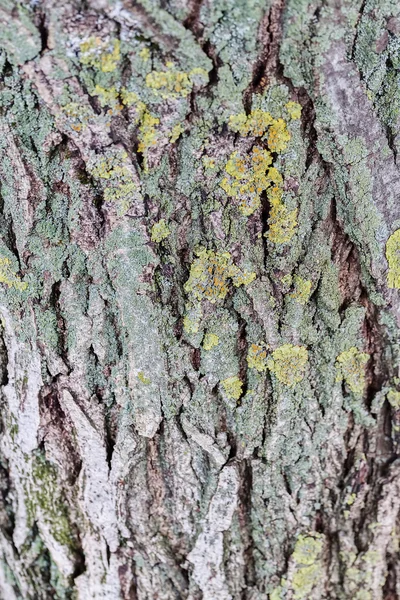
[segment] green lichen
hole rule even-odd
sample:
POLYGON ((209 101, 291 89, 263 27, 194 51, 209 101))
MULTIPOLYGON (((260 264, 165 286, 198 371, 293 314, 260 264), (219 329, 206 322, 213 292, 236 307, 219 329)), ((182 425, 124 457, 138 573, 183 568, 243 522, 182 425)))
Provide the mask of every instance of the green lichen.
POLYGON ((153 225, 151 232, 151 240, 154 242, 159 243, 168 237, 171 233, 164 219, 160 219, 160 221, 159 221, 153 225))
POLYGON ((227 397, 230 399, 234 399, 237 400, 241 397, 243 385, 242 381, 237 376, 233 376, 221 381, 222 385, 227 397))
POLYGON ((20 279, 12 269, 12 264, 11 260, 5 257, 0 257, 0 283, 8 287, 9 288, 13 288, 19 291, 24 291, 28 288, 28 284, 20 279))
POLYGON ((314 533, 307 535, 300 535, 297 540, 292 556, 295 566, 295 570, 292 580, 292 586, 294 593, 294 599, 299 600, 308 599, 314 588, 318 586, 320 580, 322 563, 323 536, 321 534, 314 533))
POLYGON ((289 296, 301 304, 304 305, 308 302, 311 292, 312 281, 306 280, 299 276, 294 276, 294 280, 295 288, 294 292, 289 296))
POLYGON ((350 349, 341 353, 337 358, 336 367, 338 372, 337 375, 337 381, 341 381, 344 380, 352 392, 358 395, 362 395, 365 385, 365 366, 371 356, 367 353, 362 353, 355 347, 351 347, 350 349))
POLYGON ((226 252, 222 253, 204 249, 197 251, 197 257, 191 266, 189 278, 184 287, 185 291, 196 300, 199 301, 206 299, 213 303, 225 298, 229 290, 229 281, 232 281, 233 285, 237 287, 251 283, 256 277, 255 273, 243 271, 232 262, 230 253, 226 252))
POLYGON ((387 241, 386 246, 386 257, 388 262, 389 268, 387 279, 388 287, 391 288, 400 289, 400 228, 391 235, 387 241))
POLYGON ((30 502, 29 503, 30 517, 34 519, 36 510, 40 510, 44 519, 48 522, 50 529, 52 535, 57 542, 73 549, 76 541, 70 523, 67 510, 67 506, 62 495, 56 469, 43 455, 37 454, 34 458, 32 464, 32 478, 35 486, 29 495, 30 502))
POLYGON ((271 372, 274 373, 278 380, 285 385, 289 387, 292 387, 303 380, 308 362, 308 353, 306 348, 302 346, 297 346, 290 344, 284 344, 272 353, 272 358, 268 360, 267 365, 271 372))
POLYGON ((207 333, 204 337, 203 342, 203 348, 208 351, 218 345, 219 341, 219 337, 215 334, 211 333, 207 333))
POLYGON ((108 41, 104 41, 98 37, 91 37, 80 44, 80 62, 84 65, 89 66, 106 73, 115 71, 121 58, 120 47, 120 41, 115 39, 108 41))
POLYGON ((265 347, 261 345, 256 344, 252 343, 249 347, 247 355, 247 359, 248 367, 256 369, 259 373, 267 370, 267 351, 265 347))

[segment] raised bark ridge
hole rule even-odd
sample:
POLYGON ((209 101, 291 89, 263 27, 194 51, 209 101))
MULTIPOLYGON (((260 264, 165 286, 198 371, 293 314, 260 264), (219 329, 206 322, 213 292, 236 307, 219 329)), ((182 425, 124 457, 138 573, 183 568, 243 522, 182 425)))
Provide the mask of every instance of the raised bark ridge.
POLYGON ((33 2, 0 1, 0 199, 0 278, 2 415, 0 477, 0 595, 11 599, 105 599, 277 600, 328 599, 389 600, 400 596, 398 548, 400 495, 398 342, 400 269, 400 173, 397 165, 399 119, 400 7, 394 0, 333 1, 181 0, 33 2))

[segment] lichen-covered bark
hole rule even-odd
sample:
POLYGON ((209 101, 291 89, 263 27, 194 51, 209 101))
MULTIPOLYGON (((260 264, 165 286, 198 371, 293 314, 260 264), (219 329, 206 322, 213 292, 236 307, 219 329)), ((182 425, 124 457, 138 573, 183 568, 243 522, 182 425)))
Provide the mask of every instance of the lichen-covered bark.
POLYGON ((397 163, 400 117, 400 4, 394 0, 140 0, 0 1, 0 366, 1 400, 0 481, 0 596, 8 599, 203 600, 391 600, 400 596, 400 379, 398 374, 400 307, 400 173, 397 163))

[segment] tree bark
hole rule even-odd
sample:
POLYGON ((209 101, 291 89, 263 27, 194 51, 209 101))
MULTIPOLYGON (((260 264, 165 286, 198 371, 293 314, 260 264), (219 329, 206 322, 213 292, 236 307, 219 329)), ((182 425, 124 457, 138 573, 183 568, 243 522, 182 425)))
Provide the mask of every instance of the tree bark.
POLYGON ((0 596, 9 599, 195 600, 393 600, 400 597, 400 390, 398 367, 400 262, 400 174, 397 162, 400 116, 400 4, 394 0, 65 0, 0 0, 0 311, 1 421, 0 458, 0 596))

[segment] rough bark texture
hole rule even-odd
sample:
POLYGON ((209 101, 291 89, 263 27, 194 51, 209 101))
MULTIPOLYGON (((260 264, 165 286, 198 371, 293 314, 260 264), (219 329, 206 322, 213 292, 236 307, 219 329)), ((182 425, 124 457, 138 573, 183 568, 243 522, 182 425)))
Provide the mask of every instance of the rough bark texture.
POLYGON ((398 363, 400 241, 400 174, 396 161, 400 141, 400 4, 396 0, 33 0, 0 0, 0 305, 1 317, 0 596, 8 599, 313 600, 327 599, 392 600, 400 596, 400 401, 398 363))

